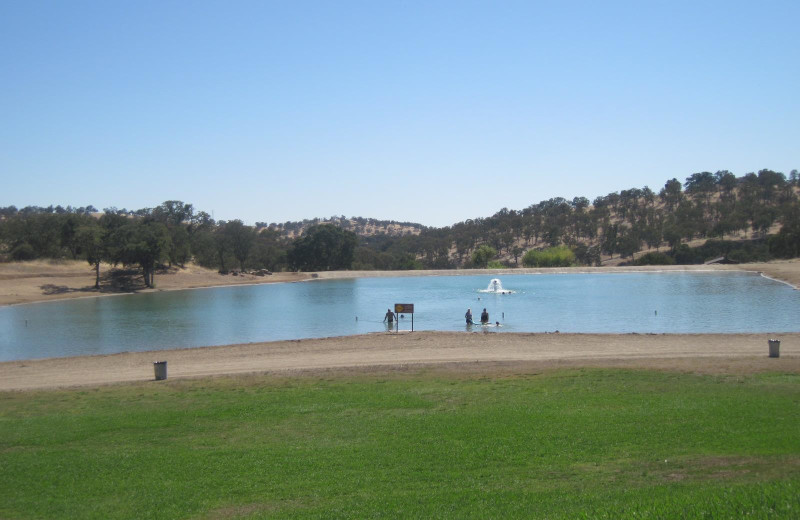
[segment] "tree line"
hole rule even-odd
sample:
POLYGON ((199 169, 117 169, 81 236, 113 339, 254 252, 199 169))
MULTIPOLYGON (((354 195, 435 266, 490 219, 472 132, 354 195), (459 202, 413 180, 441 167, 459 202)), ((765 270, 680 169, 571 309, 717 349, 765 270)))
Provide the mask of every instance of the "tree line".
POLYGON ((184 266, 189 260, 224 273, 234 270, 380 270, 492 267, 526 265, 600 264, 604 259, 616 257, 633 261, 638 252, 651 251, 637 260, 655 263, 703 261, 695 253, 688 253, 686 243, 694 239, 716 239, 724 244, 713 252, 732 253, 725 239, 757 241, 767 257, 800 257, 800 182, 796 169, 788 176, 768 169, 738 177, 727 171, 693 173, 682 183, 673 177, 657 192, 647 187, 613 192, 590 201, 584 197, 548 199, 520 210, 502 209, 490 217, 469 220, 441 228, 429 228, 416 224, 345 217, 292 223, 249 226, 239 220, 216 221, 207 213, 181 201, 167 201, 154 208, 134 210, 107 208, 100 212, 94 207, 0 207, 0 259, 68 258, 85 260, 95 268, 99 285, 101 263, 140 267, 147 286, 152 286, 157 266, 184 266), (404 224, 415 232, 401 235, 374 231, 377 224, 404 224), (372 233, 363 235, 369 224, 372 233))
POLYGON ((669 180, 657 192, 647 187, 624 190, 597 197, 592 201, 584 197, 548 199, 520 210, 502 209, 490 217, 464 221, 445 228, 423 230, 418 236, 408 236, 392 241, 387 250, 394 248, 412 253, 428 268, 487 266, 484 246, 489 247, 504 265, 517 266, 527 252, 565 246, 574 253, 575 262, 586 265, 598 265, 604 260, 621 257, 630 261, 641 251, 664 249, 668 256, 695 239, 741 240, 750 239, 766 240, 771 229, 781 228, 769 242, 773 257, 800 257, 800 218, 798 199, 799 183, 797 170, 792 170, 788 178, 784 174, 767 169, 737 177, 728 171, 694 173, 681 182, 675 178, 669 180))
POLYGON ((271 228, 258 230, 238 220, 216 222, 204 211, 195 211, 193 205, 179 201, 167 201, 156 207, 134 211, 106 208, 101 214, 95 211, 58 211, 52 207, 0 208, 0 255, 1 259, 18 261, 40 258, 84 259, 96 269, 96 287, 100 282, 100 267, 103 262, 125 266, 136 266, 141 269, 145 285, 153 287, 156 268, 162 265, 183 267, 190 260, 225 273, 232 269, 277 271, 286 269, 315 270, 348 269, 351 264, 357 239, 354 233, 329 225, 321 225, 309 230, 300 238, 290 241, 271 228))

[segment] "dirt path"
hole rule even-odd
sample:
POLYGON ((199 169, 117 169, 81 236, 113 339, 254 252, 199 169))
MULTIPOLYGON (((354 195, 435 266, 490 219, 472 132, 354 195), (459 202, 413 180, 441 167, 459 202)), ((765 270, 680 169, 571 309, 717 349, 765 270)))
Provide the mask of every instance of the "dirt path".
POLYGON ((286 374, 337 372, 345 373, 425 367, 458 371, 512 372, 552 366, 621 366, 671 369, 698 372, 722 372, 745 373, 766 370, 800 373, 800 333, 781 334, 780 358, 769 358, 767 340, 771 336, 762 334, 701 335, 652 335, 546 334, 439 332, 416 332, 412 333, 380 333, 348 337, 272 342, 163 351, 6 362, 0 364, 0 390, 26 390, 57 387, 92 386, 115 383, 152 381, 154 377, 153 361, 167 361, 168 380, 174 379, 251 373, 286 374))

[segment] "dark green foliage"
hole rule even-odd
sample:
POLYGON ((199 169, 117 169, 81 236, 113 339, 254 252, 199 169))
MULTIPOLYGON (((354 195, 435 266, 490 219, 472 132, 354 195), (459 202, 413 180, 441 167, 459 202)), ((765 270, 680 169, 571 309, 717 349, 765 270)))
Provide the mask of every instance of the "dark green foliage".
POLYGON ((475 249, 471 257, 472 265, 477 268, 487 268, 489 261, 497 256, 497 250, 490 246, 484 244, 475 249))
POLYGON ((11 250, 10 255, 11 259, 15 261, 22 261, 35 259, 37 257, 36 252, 30 244, 26 243, 21 243, 16 246, 11 250))
POLYGON ((696 248, 695 249, 699 261, 694 263, 701 263, 714 258, 723 257, 739 263, 763 261, 769 261, 772 257, 769 252, 769 248, 764 240, 741 241, 742 242, 714 240, 708 240, 705 244, 696 248))
POLYGON ((354 254, 354 258, 352 266, 353 270, 390 270, 393 268, 394 258, 388 253, 377 251, 371 248, 361 245, 356 248, 354 254))
POLYGON ((682 244, 672 250, 671 256, 674 258, 674 263, 682 265, 699 264, 704 263, 705 257, 697 252, 695 248, 692 248, 685 244, 682 244))
POLYGON ((242 271, 245 271, 245 263, 256 240, 256 231, 251 227, 245 226, 241 220, 234 220, 223 224, 221 231, 221 237, 220 241, 226 243, 230 251, 239 263, 242 271))
POLYGON ((675 258, 665 253, 659 252, 648 252, 635 260, 632 265, 672 265, 676 263, 675 258))
POLYGON ((682 200, 683 196, 681 183, 675 177, 665 183, 664 188, 659 192, 659 196, 666 206, 671 210, 676 207, 678 203, 682 200))
POLYGON ((107 257, 106 244, 107 231, 99 225, 85 225, 78 229, 75 237, 84 257, 90 265, 94 266, 96 271, 96 277, 95 288, 100 288, 100 265, 103 259, 107 257))
POLYGON ((549 247, 543 250, 529 250, 523 257, 523 265, 526 267, 568 267, 574 264, 575 260, 575 253, 565 246, 549 247))
MULTIPOLYGON (((435 269, 486 266, 491 258, 516 267, 524 250, 564 245, 573 250, 579 263, 596 266, 609 257, 631 258, 644 248, 669 247, 678 263, 697 263, 712 258, 703 251, 694 252, 680 245, 694 239, 766 238, 780 226, 781 232, 770 240, 766 250, 735 249, 722 254, 739 261, 797 256, 800 215, 797 170, 793 170, 788 179, 782 173, 765 169, 739 177, 728 171, 700 172, 687 176, 684 185, 674 177, 657 194, 648 187, 628 189, 595 198, 591 205, 585 197, 547 199, 520 210, 503 208, 491 217, 472 219, 442 228, 429 228, 416 224, 341 216, 276 224, 259 223, 255 230, 239 221, 215 223, 209 215, 181 201, 167 201, 154 208, 131 211, 107 207, 101 221, 107 235, 127 221, 149 217, 167 227, 170 247, 162 261, 179 266, 193 258, 198 264, 225 272, 232 267, 277 270, 291 268, 333 268, 328 260, 313 260, 306 237, 314 226, 323 225, 359 234, 360 248, 353 248, 352 262, 340 264, 359 269, 435 269), (487 259, 482 245, 496 251, 487 259), (402 233, 397 230, 398 225, 408 227, 402 233)), ((11 206, 0 209, 0 258, 86 258, 78 237, 78 229, 96 224, 90 212, 96 208, 26 207, 21 209, 11 206)), ((107 253, 112 260, 116 245, 108 244, 107 253)))
POLYGON ((142 269, 146 286, 154 288, 154 275, 156 264, 166 259, 170 247, 171 241, 168 229, 163 223, 148 219, 138 219, 125 224, 116 229, 110 237, 110 260, 114 263, 121 263, 125 266, 132 265, 139 265, 142 269))
POLYGON ((667 253, 648 253, 635 261, 633 265, 665 265, 678 264, 682 265, 699 264, 718 258, 723 258, 727 261, 738 263, 761 262, 773 259, 769 245, 765 239, 746 241, 734 241, 708 240, 704 245, 692 248, 684 243, 667 253))
POLYGON ((217 257, 217 253, 214 235, 209 229, 198 230, 191 236, 190 245, 194 260, 201 266, 208 268, 215 269, 219 268, 217 257))
MULTIPOLYGON (((800 208, 797 204, 785 203, 782 229, 778 234, 769 238, 768 242, 770 253, 776 257, 781 258, 794 258, 800 256, 800 208)), ((797 173, 795 170, 795 177, 797 173)))
POLYGON ((343 270, 351 268, 357 242, 357 238, 355 234, 332 225, 328 224, 310 227, 303 236, 294 242, 288 254, 289 263, 293 268, 305 271, 326 270, 343 270))
POLYGON ((776 235, 769 237, 768 242, 769 252, 777 258, 793 258, 800 257, 800 231, 784 228, 776 235))
POLYGON ((588 246, 585 244, 577 244, 572 248, 576 261, 582 265, 593 266, 600 265, 601 257, 600 246, 588 246))
POLYGON ((262 229, 256 236, 254 245, 250 253, 248 260, 249 265, 255 269, 267 269, 271 271, 280 271, 287 263, 287 252, 285 248, 282 244, 279 235, 276 231, 268 229, 262 229))
POLYGON ((403 270, 418 270, 423 269, 423 265, 410 253, 406 253, 401 255, 396 264, 396 269, 403 270))
POLYGON ((191 258, 190 235, 185 225, 179 225, 169 229, 171 239, 170 246, 168 253, 168 258, 170 265, 176 264, 183 267, 187 261, 191 258))

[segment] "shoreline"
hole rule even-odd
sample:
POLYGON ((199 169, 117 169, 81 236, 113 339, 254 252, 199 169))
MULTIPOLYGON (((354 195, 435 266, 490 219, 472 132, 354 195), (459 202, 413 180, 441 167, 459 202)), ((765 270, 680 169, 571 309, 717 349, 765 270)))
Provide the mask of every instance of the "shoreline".
POLYGON ((177 380, 213 377, 321 377, 350 377, 360 375, 433 371, 454 375, 475 374, 516 374, 568 367, 614 367, 680 371, 707 374, 748 374, 771 371, 800 374, 800 333, 684 334, 473 333, 429 331, 373 334, 152 351, 0 362, 0 391, 26 391, 120 384, 168 384, 177 380), (168 381, 154 382, 154 361, 168 361, 168 381), (782 341, 779 358, 768 358, 768 340, 776 337, 782 341))
MULTIPOLYGON (((154 381, 153 361, 169 361, 169 382, 189 378, 246 376, 271 377, 329 376, 428 371, 433 370, 451 374, 511 374, 564 367, 623 367, 694 372, 748 374, 772 369, 800 374, 800 333, 682 334, 598 334, 416 331, 395 333, 377 332, 364 335, 265 342, 234 345, 0 362, 0 391, 22 391, 120 384, 144 384, 154 381), (782 339, 780 359, 767 357, 767 339, 782 339)), ((94 273, 87 274, 83 263, 53 268, 61 273, 41 273, 42 263, 23 266, 33 272, 21 275, 0 270, 0 306, 10 304, 1 297, 23 299, 14 305, 69 299, 228 286, 299 282, 313 280, 416 276, 503 276, 513 274, 574 274, 652 272, 752 272, 796 288, 800 287, 800 259, 757 264, 676 266, 644 266, 583 268, 421 271, 350 271, 311 273, 277 273, 264 280, 250 275, 235 278, 193 267, 156 278, 161 287, 145 291, 86 293, 85 286, 94 283, 94 273), (44 281, 65 286, 61 293, 43 294, 52 285, 36 285, 44 281)))
POLYGON ((31 301, 4 304, 0 302, 0 308, 59 302, 70 300, 79 300, 93 298, 98 298, 124 296, 140 294, 163 292, 170 292, 196 290, 233 287, 242 287, 280 283, 300 283, 313 280, 310 276, 308 278, 297 280, 273 280, 269 281, 226 284, 218 284, 188 287, 155 288, 133 291, 107 292, 85 295, 68 296, 57 298, 49 298, 31 301))
POLYGON ((766 263, 656 266, 627 266, 544 268, 470 269, 397 271, 344 271, 275 273, 267 277, 257 277, 253 275, 242 275, 234 277, 194 266, 157 276, 155 289, 121 290, 94 290, 94 273, 88 273, 84 263, 69 266, 67 272, 59 273, 36 272, 28 274, 3 275, 0 264, 0 307, 55 301, 156 292, 278 283, 287 283, 323 280, 385 277, 438 276, 489 276, 555 274, 599 274, 673 272, 752 272, 800 291, 800 260, 785 260, 766 263))

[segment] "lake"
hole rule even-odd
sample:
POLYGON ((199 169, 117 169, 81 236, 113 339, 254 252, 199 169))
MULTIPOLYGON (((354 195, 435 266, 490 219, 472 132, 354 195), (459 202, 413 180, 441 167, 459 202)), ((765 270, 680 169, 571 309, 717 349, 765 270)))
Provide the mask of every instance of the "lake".
MULTIPOLYGON (((485 293, 493 277, 484 275, 370 278, 215 288, 89 298, 0 308, 0 361, 177 348, 370 333, 386 330, 382 321, 387 309, 397 303, 415 303, 414 330, 467 331, 463 314, 470 307, 477 321, 483 307, 489 312, 491 322, 499 321, 501 326, 484 329, 491 332, 681 333, 800 332, 800 291, 753 273, 648 272, 644 273, 498 275, 507 294, 485 293)), ((400 319, 400 330, 411 329, 411 315, 400 319)), ((473 326, 470 330, 481 331, 483 327, 473 326)))

